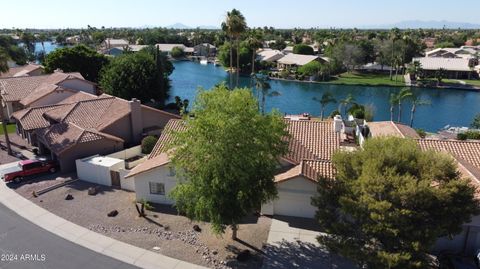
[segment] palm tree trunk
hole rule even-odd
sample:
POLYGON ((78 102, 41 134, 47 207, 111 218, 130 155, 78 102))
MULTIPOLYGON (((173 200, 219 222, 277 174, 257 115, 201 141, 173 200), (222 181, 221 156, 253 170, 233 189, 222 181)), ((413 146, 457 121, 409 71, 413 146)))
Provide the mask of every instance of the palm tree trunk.
POLYGON ((394 122, 393 121, 394 115, 394 108, 392 104, 390 107, 390 121, 394 122))
POLYGON ((231 38, 230 41, 230 56, 229 73, 229 87, 232 88, 233 86, 233 68, 233 43, 231 38))
POLYGON ((262 93, 262 115, 266 114, 265 113, 265 110, 266 96, 265 97, 266 94, 263 90, 262 93))
POLYGON ((401 101, 399 101, 398 106, 398 113, 399 111, 398 118, 398 122, 400 123, 401 121, 402 107, 401 101))
POLYGON ((393 69, 392 71, 393 65, 394 49, 394 39, 392 39, 392 55, 390 67, 390 80, 392 80, 393 74, 393 69))
POLYGON ((322 122, 324 119, 324 106, 322 104, 321 112, 321 116, 320 114, 321 118, 322 122))
POLYGON ((240 47, 239 48, 240 43, 238 38, 237 41, 237 46, 236 63, 237 70, 236 77, 236 87, 238 87, 239 81, 240 66, 239 62, 240 64, 240 58, 239 54, 241 53, 239 53, 240 47))
POLYGON ((255 49, 253 49, 252 58, 252 76, 255 72, 255 59, 256 53, 255 49))
POLYGON ((414 104, 412 105, 411 114, 410 123, 410 127, 413 127, 414 116, 416 108, 416 105, 414 104))

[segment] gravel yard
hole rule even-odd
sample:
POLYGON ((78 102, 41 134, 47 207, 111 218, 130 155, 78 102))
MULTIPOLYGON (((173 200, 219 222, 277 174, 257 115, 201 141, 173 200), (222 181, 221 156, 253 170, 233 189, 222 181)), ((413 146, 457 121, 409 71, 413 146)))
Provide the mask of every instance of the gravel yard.
POLYGON ((31 195, 34 190, 38 190, 52 184, 51 180, 19 185, 16 191, 51 212, 70 221, 121 241, 164 254, 171 257, 212 268, 260 268, 263 260, 262 249, 267 239, 271 222, 269 218, 250 216, 240 226, 238 233, 239 240, 235 241, 230 239, 231 233, 230 229, 221 237, 212 233, 208 223, 191 222, 188 218, 178 215, 174 209, 168 206, 151 204, 155 208, 147 212, 147 218, 139 218, 134 205, 135 193, 103 186, 99 186, 99 193, 94 196, 87 195, 88 188, 96 185, 81 181, 77 181, 44 194, 36 198, 31 195), (243 250, 249 250, 254 256, 245 262, 236 261, 237 254, 243 250), (106 215, 113 210, 117 210, 118 214, 115 218, 106 215), (196 232, 192 229, 195 224, 201 228, 201 232, 196 232), (73 195, 73 200, 64 200, 68 194, 73 195))

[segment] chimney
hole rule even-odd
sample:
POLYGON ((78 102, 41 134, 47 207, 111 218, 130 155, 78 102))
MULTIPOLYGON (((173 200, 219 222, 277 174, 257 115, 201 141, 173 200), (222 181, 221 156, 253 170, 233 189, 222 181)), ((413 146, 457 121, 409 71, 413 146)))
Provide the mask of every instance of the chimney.
POLYGON ((343 125, 343 121, 341 115, 335 115, 333 122, 334 131, 338 133, 340 133, 342 129, 343 125))
POLYGON ((130 111, 131 128, 132 134, 132 143, 137 144, 139 144, 141 141, 143 130, 143 124, 142 111, 141 104, 140 100, 134 98, 133 97, 131 101, 129 101, 130 111))

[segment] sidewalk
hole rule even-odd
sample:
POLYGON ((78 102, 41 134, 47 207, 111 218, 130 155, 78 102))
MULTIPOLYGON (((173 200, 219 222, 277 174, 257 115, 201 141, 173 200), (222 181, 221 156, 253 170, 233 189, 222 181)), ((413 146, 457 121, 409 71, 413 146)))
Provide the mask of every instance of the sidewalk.
POLYGON ((74 243, 94 251, 121 261, 127 263, 143 268, 176 269, 199 269, 204 267, 185 262, 134 246, 122 242, 91 231, 57 216, 42 208, 25 198, 6 186, 3 182, 0 182, 0 203, 1 203, 24 218, 48 231, 74 243))

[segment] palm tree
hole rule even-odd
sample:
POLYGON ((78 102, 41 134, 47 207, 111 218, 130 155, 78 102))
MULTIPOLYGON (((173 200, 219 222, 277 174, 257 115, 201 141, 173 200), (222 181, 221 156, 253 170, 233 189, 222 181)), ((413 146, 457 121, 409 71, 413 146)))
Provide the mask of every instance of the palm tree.
POLYGON ((444 68, 442 68, 438 69, 435 73, 435 77, 437 80, 437 87, 441 85, 442 80, 445 78, 446 74, 446 72, 444 68))
POLYGON ((280 94, 279 92, 275 91, 270 92, 271 88, 270 82, 269 84, 264 77, 256 77, 256 87, 257 91, 261 93, 262 96, 261 101, 261 112, 263 116, 265 114, 265 110, 266 96, 274 97, 275 96, 279 96, 280 94))
POLYGON ((423 105, 430 105, 431 103, 429 100, 423 99, 418 98, 418 96, 414 94, 411 95, 412 103, 411 113, 410 120, 410 127, 413 127, 414 116, 416 111, 416 107, 423 105))
POLYGON ((319 102, 321 105, 321 118, 322 122, 324 118, 324 114, 325 106, 329 104, 330 103, 336 103, 336 100, 330 92, 325 92, 320 99, 313 97, 313 100, 319 102))
MULTIPOLYGON (((232 78, 233 60, 233 48, 232 39, 229 26, 227 24, 226 19, 226 21, 222 23, 221 27, 224 32, 229 39, 230 44, 229 45, 229 53, 230 57, 229 62, 229 88, 232 88, 232 82, 233 76, 232 78)), ((227 18, 228 20, 229 11, 227 14, 227 18)))
POLYGON ((402 108, 402 100, 406 98, 410 97, 414 94, 413 93, 410 88, 404 88, 398 93, 397 97, 398 107, 398 120, 399 124, 401 122, 402 108))
POLYGON ((253 31, 251 35, 247 40, 248 45, 250 49, 252 52, 252 63, 251 65, 252 69, 251 74, 254 74, 255 72, 255 67, 256 53, 257 49, 261 48, 263 44, 262 44, 260 35, 257 32, 253 31))
POLYGON ((347 114, 347 106, 351 104, 354 104, 356 100, 355 99, 351 93, 349 94, 348 94, 346 98, 341 100, 340 99, 338 110, 340 114, 341 112, 342 107, 343 107, 344 113, 343 113, 346 118, 347 114))
POLYGON ((413 64, 409 65, 407 71, 410 75, 410 76, 414 75, 413 76, 416 80, 417 76, 419 76, 422 71, 421 63, 418 61, 414 61, 413 64))
POLYGON ((392 69, 394 65, 394 61, 395 41, 399 39, 400 37, 400 30, 397 28, 393 28, 390 32, 390 38, 392 42, 392 46, 391 61, 390 76, 390 80, 392 80, 393 76, 393 71, 392 69))
MULTIPOLYGON (((222 28, 226 30, 227 35, 229 35, 231 41, 235 40, 236 50, 236 69, 237 73, 236 80, 236 86, 238 86, 239 79, 240 61, 240 38, 242 34, 246 31, 247 27, 246 23, 245 18, 238 9, 233 9, 229 12, 227 12, 226 21, 222 24, 222 28)), ((231 47, 230 52, 230 67, 232 70, 233 51, 231 47)))
POLYGON ((399 96, 395 95, 397 94, 391 93, 389 101, 390 105, 390 121, 393 121, 394 115, 394 106, 398 103, 397 98, 399 96))

